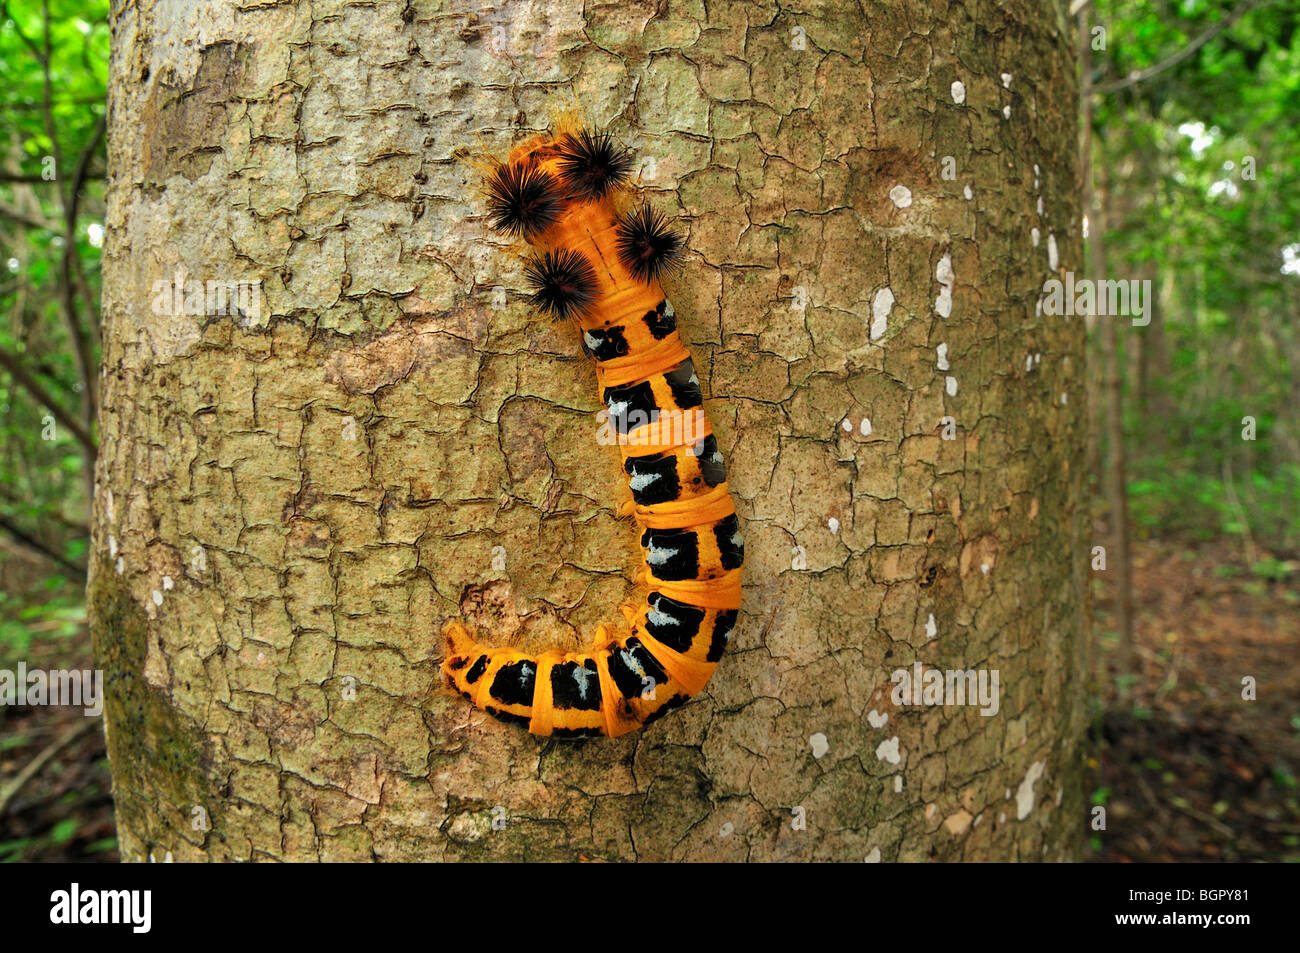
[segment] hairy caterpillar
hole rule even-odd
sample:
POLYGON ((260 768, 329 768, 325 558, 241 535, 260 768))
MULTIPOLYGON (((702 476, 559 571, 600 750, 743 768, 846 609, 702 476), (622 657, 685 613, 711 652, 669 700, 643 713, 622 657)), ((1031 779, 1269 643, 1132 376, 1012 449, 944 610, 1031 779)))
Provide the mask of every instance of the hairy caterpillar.
POLYGON ((698 377, 676 330, 676 316, 658 284, 661 276, 679 262, 683 246, 662 215, 643 203, 620 212, 616 204, 629 179, 633 157, 606 134, 572 128, 562 119, 553 132, 515 146, 506 161, 493 163, 486 180, 491 225, 501 232, 524 239, 534 250, 525 267, 535 306, 552 317, 576 322, 584 351, 594 359, 600 392, 618 440, 633 499, 620 505, 620 515, 634 515, 640 526, 644 565, 638 579, 648 589, 644 605, 622 607, 629 631, 615 635, 602 624, 588 653, 545 652, 535 655, 479 643, 458 620, 447 623, 443 672, 452 687, 496 718, 526 726, 534 734, 572 737, 625 734, 677 708, 707 684, 727 643, 740 607, 743 540, 728 488, 724 461, 704 415, 698 377))

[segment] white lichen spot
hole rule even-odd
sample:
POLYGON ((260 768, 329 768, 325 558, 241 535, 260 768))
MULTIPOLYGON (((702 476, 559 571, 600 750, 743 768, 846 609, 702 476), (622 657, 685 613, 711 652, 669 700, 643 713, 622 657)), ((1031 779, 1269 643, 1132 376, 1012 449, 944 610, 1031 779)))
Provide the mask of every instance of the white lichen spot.
POLYGON ((1047 248, 1049 268, 1053 271, 1056 271, 1059 265, 1059 257, 1056 240, 1053 233, 1049 233, 1047 240, 1047 248))
POLYGON ((948 286, 942 286, 935 302, 935 309, 937 314, 945 319, 950 316, 952 311, 952 289, 948 286))
POLYGON ((1032 227, 1030 234, 1031 240, 1033 247, 1037 247, 1040 244, 1041 234, 1037 227, 1032 227))
POLYGON ((1060 397, 1060 402, 1063 406, 1067 405, 1068 399, 1068 394, 1063 392, 1060 397))
POLYGON ((992 567, 990 563, 981 563, 980 568, 982 573, 986 575, 989 573, 992 567))
POLYGON ((956 378, 950 375, 945 378, 945 387, 946 393, 950 396, 956 396, 958 389, 958 384, 956 378))
POLYGON ((1063 797, 1063 788, 1058 787, 1055 798, 1055 802, 1057 806, 1061 805, 1063 797))
POLYGON ((111 489, 105 490, 105 516, 108 522, 115 522, 115 513, 114 498, 111 489))
POLYGON ((872 848, 870 852, 864 857, 864 862, 869 863, 881 863, 881 852, 878 846, 872 848))
POLYGON ((732 822, 728 821, 723 824, 719 830, 719 836, 724 839, 728 837, 734 832, 735 828, 732 822))
POLYGON ((828 520, 827 524, 830 531, 833 535, 837 534, 840 527, 840 522, 837 518, 832 516, 828 520))
POLYGON ((1045 208, 1043 198, 1039 196, 1036 203, 1036 210, 1039 217, 1043 217, 1045 208))
POLYGON ((1004 118, 1009 119, 1011 114, 1011 106, 1008 104, 1003 107, 1003 112, 1004 118))
POLYGON ((889 196, 892 202, 900 209, 909 207, 912 203, 912 194, 909 188, 903 185, 899 184, 890 189, 889 196))
POLYGON ((110 558, 116 558, 118 546, 116 538, 113 534, 109 534, 108 539, 110 558))
POLYGON ((852 432, 853 426, 851 420, 847 417, 842 420, 841 425, 845 432, 852 432))
POLYGON ((1038 352, 1033 355, 1033 360, 1035 365, 1041 364, 1042 357, 1041 352, 1038 352))
POLYGON ((904 786, 903 776, 899 775, 895 775, 894 782, 894 789, 895 793, 902 793, 904 786))
POLYGON ((1044 769, 1044 762, 1040 760, 1033 763, 1028 770, 1026 775, 1020 784, 1016 792, 1017 814, 1017 820, 1024 820, 1032 812, 1034 803, 1034 784, 1042 777, 1044 769))
POLYGON ((1005 812, 999 812, 999 824, 1005 824, 1006 820, 1006 816, 1005 812))
POLYGON ((1026 372, 1032 371, 1033 366, 1033 358, 1031 354, 1026 356, 1025 368, 1026 372))
POLYGON ((963 192, 965 200, 971 200, 973 197, 973 193, 971 188, 969 184, 964 186, 963 192))
POLYGON ((119 556, 116 561, 115 565, 116 573, 120 575, 124 573, 124 557, 119 556))
POLYGON ((956 80, 951 85, 951 93, 954 103, 959 104, 965 103, 966 90, 963 82, 956 80))
POLYGON ((880 339, 886 333, 888 318, 895 300, 891 289, 887 287, 877 291, 872 301, 872 321, 870 329, 870 339, 874 341, 880 339))
POLYGON ((1040 174, 1040 170, 1039 166, 1036 162, 1033 166, 1033 171, 1036 177, 1040 174))
POLYGON ((157 606, 161 606, 163 599, 163 593, 159 590, 156 589, 152 591, 151 597, 154 605, 157 606))
POLYGON ((937 634, 937 625, 934 614, 930 613, 925 626, 925 633, 927 640, 935 638, 937 634))
POLYGON ((1000 75, 1003 87, 1008 89, 1012 80, 1012 74, 1003 71, 1000 75))
POLYGON ((809 742, 813 755, 815 759, 820 759, 828 752, 829 748, 828 739, 824 733, 818 732, 810 736, 809 742))
POLYGON ((946 318, 950 316, 952 311, 952 289, 955 282, 955 273, 953 268, 950 254, 945 253, 939 261, 936 267, 935 278, 942 285, 935 303, 935 310, 941 317, 946 318))
POLYGON ((174 587, 174 582, 172 577, 166 575, 162 577, 162 586, 164 591, 171 591, 174 587))
POLYGON ((936 267, 935 278, 941 284, 951 286, 955 281, 955 273, 952 266, 951 253, 945 253, 940 259, 936 267))
POLYGON ((878 729, 884 726, 887 722, 889 717, 887 713, 881 713, 874 709, 868 711, 867 719, 872 728, 878 729))
POLYGON ((895 736, 887 740, 881 742, 877 747, 875 752, 878 759, 895 765, 901 763, 901 756, 899 748, 899 737, 895 736))
POLYGON ((947 351, 948 351, 948 344, 945 342, 938 345, 936 349, 937 359, 937 368, 940 370, 946 370, 950 369, 947 351))
POLYGON ((860 422, 859 431, 862 436, 870 436, 873 431, 872 425, 869 419, 864 417, 860 422))

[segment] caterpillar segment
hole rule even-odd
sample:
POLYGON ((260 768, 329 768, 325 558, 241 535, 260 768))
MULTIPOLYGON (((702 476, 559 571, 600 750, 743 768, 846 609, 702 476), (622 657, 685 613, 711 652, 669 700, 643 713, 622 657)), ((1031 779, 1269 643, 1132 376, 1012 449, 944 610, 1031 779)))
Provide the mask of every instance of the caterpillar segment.
POLYGON ((676 316, 658 280, 678 263, 683 246, 662 215, 644 203, 619 212, 615 203, 628 181, 632 156, 604 133, 561 129, 517 146, 506 161, 492 165, 486 179, 490 220, 496 230, 525 240, 533 251, 525 267, 535 305, 546 315, 575 322, 584 351, 593 359, 610 432, 616 434, 631 495, 618 512, 635 518, 641 530, 643 604, 623 606, 623 626, 599 626, 589 652, 529 652, 481 643, 459 619, 448 622, 443 670, 449 685, 488 714, 547 737, 619 736, 662 717, 705 687, 725 650, 740 607, 744 542, 727 483, 725 462, 704 413, 700 384, 691 357, 678 336, 676 316))

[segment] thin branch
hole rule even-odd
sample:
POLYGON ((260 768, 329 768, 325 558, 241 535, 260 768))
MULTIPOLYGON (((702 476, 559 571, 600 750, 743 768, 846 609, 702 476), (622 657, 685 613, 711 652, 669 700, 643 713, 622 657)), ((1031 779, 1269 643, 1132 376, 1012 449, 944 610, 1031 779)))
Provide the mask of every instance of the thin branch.
POLYGON ((1246 0, 1234 9, 1227 17, 1204 32, 1186 47, 1165 60, 1139 71, 1131 72, 1126 78, 1093 87, 1092 92, 1099 94, 1107 94, 1115 92, 1144 81, 1170 68, 1190 56, 1216 36, 1232 26, 1246 13, 1258 5, 1261 0, 1246 0))
POLYGON ((71 727, 43 750, 16 775, 0 792, 0 816, 3 816, 15 795, 62 750, 77 740, 97 725, 103 724, 100 718, 86 717, 80 722, 71 727))
POLYGON ((31 228, 59 232, 59 226, 55 223, 34 217, 6 203, 0 202, 0 216, 31 228))
MULTIPOLYGON (((62 274, 61 291, 65 320, 72 338, 84 389, 86 426, 91 427, 97 415, 95 368, 92 358, 93 345, 86 331, 87 324, 94 326, 93 318, 87 322, 81 321, 76 304, 77 286, 74 280, 74 268, 80 270, 76 242, 76 229, 81 190, 85 183, 91 159, 104 135, 106 127, 106 114, 101 114, 88 144, 81 154, 72 180, 70 193, 64 197, 65 223, 65 238, 61 267, 62 274)), ((95 303, 85 300, 86 308, 93 313, 95 303)))
POLYGON ((85 581, 87 577, 87 569, 69 560, 64 556, 24 531, 6 517, 0 515, 0 529, 8 534, 23 547, 37 555, 54 563, 71 574, 77 581, 85 581))
POLYGON ((46 408, 55 419, 62 423, 82 445, 92 458, 97 452, 95 441, 84 427, 55 401, 41 383, 32 376, 15 356, 0 347, 0 366, 9 371, 15 381, 26 390, 40 404, 46 408))

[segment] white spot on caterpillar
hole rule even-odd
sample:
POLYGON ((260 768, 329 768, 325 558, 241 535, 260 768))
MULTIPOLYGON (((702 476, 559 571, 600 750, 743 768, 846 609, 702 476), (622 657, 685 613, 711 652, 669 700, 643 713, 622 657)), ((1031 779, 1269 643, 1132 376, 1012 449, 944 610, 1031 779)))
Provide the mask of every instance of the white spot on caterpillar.
POLYGON ((1033 790, 1034 784, 1043 776, 1044 764, 1041 760, 1033 763, 1028 770, 1026 775, 1019 786, 1016 793, 1017 811, 1017 820, 1024 820, 1032 812, 1034 804, 1034 794, 1033 790))
POLYGON ((675 547, 667 548, 662 548, 657 546, 652 542, 648 548, 646 556, 646 562, 651 565, 656 566, 665 564, 679 553, 679 548, 675 547))
POLYGON ((899 739, 897 735, 885 741, 883 741, 876 747, 876 755, 879 760, 886 761, 891 764, 899 764, 901 761, 901 755, 899 749, 899 739))
POLYGON ((958 390, 958 386, 956 378, 950 375, 945 378, 945 390, 949 396, 956 396, 958 390))
POLYGON ((1000 74, 1003 87, 1008 89, 1012 80, 1012 74, 1004 72, 1000 74))
POLYGON ((1032 370, 1033 364, 1033 360, 1032 355, 1026 355, 1025 369, 1027 372, 1032 370))
POLYGON ((1041 237, 1040 230, 1036 227, 1032 227, 1030 234, 1031 240, 1033 247, 1038 247, 1041 237))
POLYGON ((983 574, 987 575, 992 568, 989 563, 981 563, 980 569, 983 574))
POLYGON ((1040 170, 1039 166, 1036 162, 1033 166, 1033 170, 1036 177, 1040 174, 1040 170))
POLYGON ((658 608, 650 608, 647 614, 647 621, 654 626, 677 626, 681 621, 676 617, 669 614, 658 608))
POLYGON ((881 852, 878 846, 871 849, 864 859, 864 863, 881 863, 881 852))
POLYGON ((629 480, 629 487, 635 492, 640 492, 646 488, 655 481, 661 478, 662 473, 653 471, 649 472, 636 472, 629 480))
POLYGON ((948 343, 941 343, 936 347, 937 361, 937 368, 940 370, 948 370, 950 367, 947 353, 948 347, 948 343))
POLYGON ((117 555, 117 550, 118 548, 117 541, 114 535, 109 534, 108 538, 110 558, 115 558, 117 555))
POLYGON ((954 103, 959 104, 965 103, 966 91, 963 81, 957 80, 951 84, 951 95, 954 103))
POLYGON ((869 436, 873 431, 871 423, 869 419, 864 417, 860 423, 859 431, 862 436, 869 436))
POLYGON ((828 739, 824 733, 818 732, 810 736, 809 741, 812 752, 815 759, 819 759, 825 755, 829 749, 828 739))
POLYGON ((1059 258, 1056 240, 1053 233, 1049 233, 1047 240, 1047 248, 1049 268, 1053 271, 1057 270, 1059 263, 1059 258))
POLYGON ((1004 118, 1009 119, 1011 112, 1011 107, 1009 104, 1003 107, 1003 112, 1004 118))
POLYGON ((116 561, 115 566, 117 574, 123 574, 124 570, 124 561, 123 557, 119 556, 116 561))
POLYGON ((937 623, 933 614, 929 614, 925 628, 925 634, 927 639, 933 639, 937 634, 937 623))
POLYGON ((1068 398, 1068 394, 1063 392, 1060 398, 1060 402, 1063 406, 1067 404, 1068 398))
POLYGON ((589 689, 589 683, 592 678, 598 677, 581 665, 575 665, 573 672, 575 682, 578 687, 579 696, 586 700, 589 689))
POLYGON ((888 720, 888 715, 881 713, 874 709, 868 712, 867 719, 872 728, 878 729, 886 724, 888 720))
POLYGON ((621 649, 619 653, 626 667, 639 677, 645 678, 646 674, 642 666, 632 653, 625 649, 621 649))
POLYGON ((1041 352, 1033 354, 1033 360, 1035 365, 1041 364, 1041 352))
POLYGON ((1041 195, 1037 200, 1036 207, 1037 213, 1041 218, 1044 214, 1044 203, 1041 195))
POLYGON ((973 193, 971 188, 969 184, 964 186, 963 193, 966 200, 971 200, 973 197, 973 193))
POLYGON ((900 209, 909 207, 912 203, 912 194, 909 188, 903 185, 899 184, 891 188, 889 195, 894 204, 900 209))
POLYGON ((833 535, 837 534, 840 527, 840 523, 838 519, 832 516, 829 519, 827 524, 830 531, 833 535))
POLYGON ((870 339, 874 341, 882 337, 887 329, 887 321, 895 300, 891 289, 887 287, 881 289, 875 294, 872 304, 872 311, 873 317, 870 329, 870 339))

